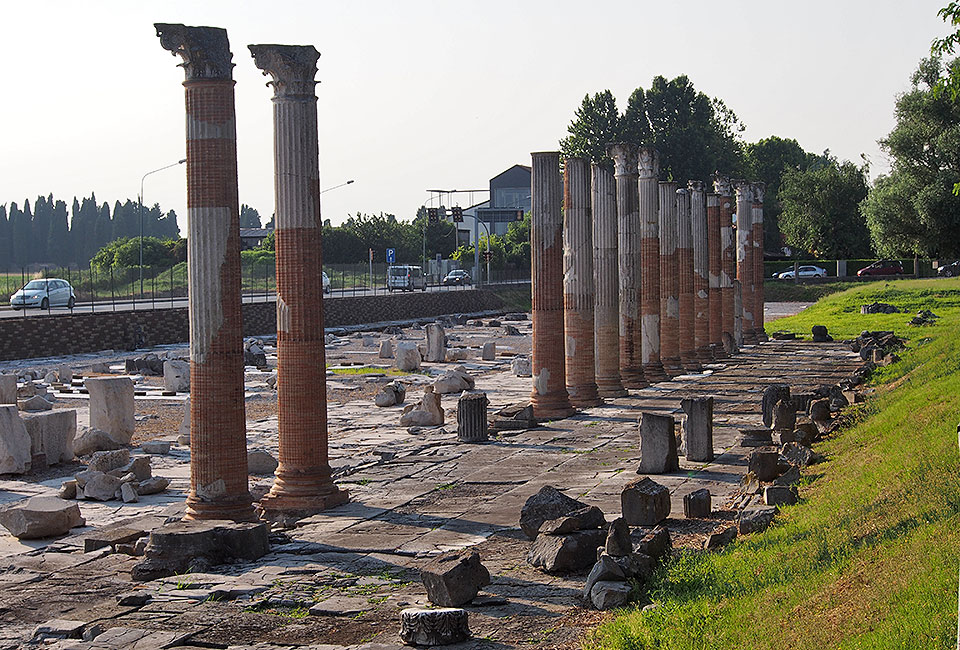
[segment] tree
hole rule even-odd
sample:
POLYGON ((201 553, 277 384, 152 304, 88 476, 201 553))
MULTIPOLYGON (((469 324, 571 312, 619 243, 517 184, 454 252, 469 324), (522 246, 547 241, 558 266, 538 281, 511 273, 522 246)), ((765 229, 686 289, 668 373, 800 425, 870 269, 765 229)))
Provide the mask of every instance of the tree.
POLYGON ((60 200, 53 201, 52 193, 49 198, 53 203, 53 207, 49 229, 47 236, 47 249, 49 260, 57 264, 65 265, 69 264, 71 257, 71 248, 68 223, 68 217, 66 203, 60 200))
POLYGON ((960 229, 960 198, 954 192, 954 187, 960 183, 960 102, 937 90, 937 85, 947 67, 934 58, 922 60, 911 80, 912 88, 897 98, 895 110, 896 126, 880 143, 892 160, 890 176, 879 179, 862 207, 874 246, 885 255, 915 254, 936 257, 960 257, 960 243, 955 235, 960 229))
POLYGON ((779 198, 783 209, 780 219, 780 226, 789 245, 808 251, 818 258, 835 259, 847 259, 867 256, 870 252, 868 230, 858 207, 867 194, 866 165, 860 168, 847 160, 841 164, 832 157, 828 163, 803 170, 788 170, 782 177, 779 198))
POLYGON ((239 216, 241 228, 262 228, 261 221, 261 217, 258 211, 250 206, 245 204, 241 204, 239 216))
POLYGON ((614 97, 610 90, 605 90, 591 97, 588 93, 584 98, 568 128, 569 136, 560 141, 560 148, 564 157, 581 157, 598 164, 613 165, 606 153, 606 144, 622 140, 620 117, 614 97))
MULTIPOLYGON (((960 42, 960 2, 952 1, 938 11, 938 15, 946 22, 956 29, 953 33, 941 39, 935 39, 931 47, 931 55, 937 59, 955 54, 955 50, 960 42)), ((948 92, 953 100, 957 101, 960 96, 960 67, 956 60, 938 79, 934 87, 938 94, 944 91, 948 92)))

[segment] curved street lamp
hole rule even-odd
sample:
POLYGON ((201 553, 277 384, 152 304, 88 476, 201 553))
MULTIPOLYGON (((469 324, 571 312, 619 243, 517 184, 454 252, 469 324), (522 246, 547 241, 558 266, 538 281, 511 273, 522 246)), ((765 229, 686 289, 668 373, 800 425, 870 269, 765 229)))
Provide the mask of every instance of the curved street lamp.
POLYGON ((150 171, 143 175, 141 182, 140 193, 138 197, 139 209, 139 273, 140 295, 142 299, 143 293, 143 200, 142 202, 143 195, 144 181, 146 177, 157 172, 185 163, 187 159, 182 159, 174 163, 170 164, 160 168, 150 171))

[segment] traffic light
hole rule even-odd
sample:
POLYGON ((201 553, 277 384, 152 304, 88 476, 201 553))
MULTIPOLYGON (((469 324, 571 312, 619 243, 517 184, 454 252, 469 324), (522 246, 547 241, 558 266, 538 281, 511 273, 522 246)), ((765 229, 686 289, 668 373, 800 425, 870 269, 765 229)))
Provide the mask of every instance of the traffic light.
POLYGON ((523 221, 524 219, 524 212, 521 208, 516 211, 516 221, 523 221))
POLYGON ((483 258, 485 262, 490 262, 492 259, 492 251, 484 251, 483 254, 483 258))
POLYGON ((452 209, 452 221, 458 223, 463 222, 463 213, 462 208, 458 206, 454 206, 452 209))
POLYGON ((439 213, 437 208, 428 208, 428 223, 433 224, 438 223, 439 219, 439 213))

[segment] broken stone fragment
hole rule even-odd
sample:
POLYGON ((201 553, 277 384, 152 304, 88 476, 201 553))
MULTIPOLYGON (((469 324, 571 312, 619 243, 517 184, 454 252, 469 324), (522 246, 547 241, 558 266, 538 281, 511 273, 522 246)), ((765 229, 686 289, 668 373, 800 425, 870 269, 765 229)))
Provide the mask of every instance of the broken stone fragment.
POLYGON ((119 478, 101 472, 88 470, 77 474, 78 485, 82 485, 82 493, 84 498, 102 501, 107 501, 115 499, 122 483, 119 478))
POLYGON ((610 555, 601 555, 588 574, 583 592, 584 598, 590 598, 591 591, 594 585, 600 581, 625 581, 628 576, 616 561, 610 555))
POLYGON ((169 441, 159 440, 145 441, 141 445, 141 450, 143 453, 155 455, 167 455, 170 451, 171 444, 169 441))
POLYGON ((190 390, 190 363, 180 360, 167 360, 163 362, 163 384, 166 391, 186 392, 190 390))
POLYGON ((705 488, 701 488, 683 496, 683 500, 684 514, 687 519, 701 518, 708 518, 711 514, 711 496, 709 490, 705 488))
POLYGON ((379 407, 387 407, 401 404, 405 401, 406 389, 404 385, 397 381, 393 381, 383 386, 375 397, 375 404, 379 407))
POLYGON ((666 416, 645 412, 641 414, 640 431, 640 446, 641 460, 637 474, 657 474, 673 472, 679 469, 677 445, 675 430, 675 422, 672 416, 666 416))
POLYGON ((492 361, 496 359, 496 342, 492 341, 488 341, 482 345, 481 354, 481 359, 483 360, 492 361))
POLYGON ((152 596, 144 591, 136 591, 117 595, 117 604, 120 606, 130 606, 137 607, 145 605, 152 600, 152 596))
POLYGON ((0 508, 0 524, 18 539, 37 539, 66 534, 71 528, 85 525, 85 521, 80 512, 78 505, 74 502, 66 502, 56 497, 33 497, 0 508))
POLYGON ((765 427, 772 427, 774 416, 774 408, 778 401, 790 401, 791 397, 790 385, 781 383, 770 385, 764 389, 761 401, 762 422, 765 427))
POLYGON ((764 504, 768 506, 795 505, 797 501, 796 489, 790 486, 772 485, 764 487, 764 504))
POLYGON ((86 623, 81 621, 54 619, 37 626, 34 630, 32 641, 35 643, 44 643, 44 639, 66 639, 70 638, 79 639, 82 637, 82 632, 86 623))
POLYGON ((796 466, 792 466, 774 481, 774 485, 793 485, 799 482, 801 478, 800 469, 796 466))
POLYGON ((99 451, 94 453, 87 465, 87 469, 91 471, 105 473, 115 469, 123 467, 130 462, 130 457, 129 450, 125 449, 119 449, 110 451, 99 451))
POLYGON ((20 400, 17 402, 19 410, 30 412, 43 411, 52 410, 52 404, 48 401, 39 395, 35 395, 26 399, 20 400))
POLYGON ((629 602, 631 589, 630 585, 624 582, 606 581, 599 581, 594 584, 590 593, 590 600, 594 607, 599 610, 606 610, 624 606, 629 602))
POLYGON ((665 559, 670 555, 672 548, 672 543, 669 531, 665 526, 656 526, 652 530, 640 528, 631 531, 631 537, 634 541, 634 547, 635 553, 646 555, 650 557, 655 561, 661 561, 665 559))
POLYGON ((152 474, 151 466, 149 457, 145 456, 140 456, 132 460, 124 466, 107 471, 108 474, 121 478, 121 481, 127 474, 133 474, 135 478, 123 482, 131 480, 142 481, 149 479, 152 474))
POLYGON ((554 487, 544 486, 534 495, 528 498, 521 510, 519 523, 521 528, 528 538, 535 539, 539 532, 541 525, 546 521, 559 518, 588 507, 588 505, 565 495, 554 487))
POLYGON ((63 482, 58 492, 58 498, 70 500, 77 498, 77 482, 75 479, 63 482))
POLYGON ((763 482, 772 481, 778 477, 781 473, 779 468, 780 456, 777 451, 763 449, 759 449, 751 452, 748 461, 748 471, 754 474, 758 480, 763 482))
POLYGON ((459 393, 468 390, 472 390, 475 385, 475 380, 466 370, 462 365, 455 368, 445 373, 434 382, 433 386, 436 393, 441 394, 459 393))
POLYGON ((603 512, 595 506, 588 506, 558 518, 545 521, 539 528, 539 534, 554 535, 561 535, 583 530, 602 528, 606 523, 603 512))
POLYGON ((77 411, 73 409, 57 409, 59 410, 33 413, 25 413, 21 416, 31 441, 31 450, 33 455, 44 454, 48 466, 72 461, 74 457, 74 449, 73 444, 77 428, 77 411))
POLYGON ((795 443, 788 443, 783 445, 780 451, 780 455, 788 462, 792 465, 799 466, 808 466, 816 463, 820 461, 820 455, 813 451, 809 448, 794 442, 795 443))
POLYGON ((738 528, 739 534, 749 534, 755 532, 761 532, 767 528, 772 522, 776 514, 777 508, 770 506, 762 506, 758 507, 744 509, 740 514, 738 521, 738 528))
POLYGON ((490 576, 488 571, 481 563, 479 554, 475 552, 461 551, 439 556, 421 568, 421 579, 426 590, 428 599, 434 604, 446 607, 457 607, 470 602, 476 597, 480 588, 490 584, 490 576))
POLYGON ((273 474, 277 468, 279 463, 275 457, 265 450, 261 449, 250 449, 247 454, 248 473, 252 475, 265 476, 273 474))
POLYGON ((153 477, 139 483, 137 487, 137 491, 139 495, 144 496, 160 493, 168 487, 170 483, 169 479, 161 477, 153 477))
POLYGON ((621 509, 623 517, 630 526, 653 526, 664 520, 670 513, 671 508, 669 491, 666 487, 655 482, 649 478, 641 478, 630 482, 626 485, 621 493, 621 509))
POLYGON ((134 503, 139 501, 139 496, 133 483, 126 482, 121 484, 120 493, 121 498, 124 503, 134 503))
POLYGON ((457 608, 425 609, 417 608, 409 608, 401 611, 400 621, 401 621, 400 637, 407 645, 432 646, 453 644, 467 640, 470 636, 468 621, 468 614, 465 610, 457 608))
POLYGON ((73 448, 75 456, 87 456, 99 451, 107 451, 121 449, 123 444, 112 438, 109 434, 102 430, 88 427, 81 427, 78 432, 73 441, 73 448))
POLYGON ((625 519, 620 517, 612 521, 608 529, 605 545, 605 551, 608 555, 617 557, 630 555, 633 551, 633 546, 630 537, 630 529, 625 519))
POLYGON ((565 535, 539 535, 533 543, 527 555, 528 563, 549 573, 564 573, 581 570, 591 566, 596 560, 597 548, 605 543, 606 532, 601 529, 595 529, 575 532, 565 535))
POLYGON ((99 377, 85 379, 84 384, 89 392, 90 426, 104 431, 114 439, 124 444, 129 444, 134 432, 134 389, 132 380, 128 377, 99 377))
POLYGON ((405 427, 418 426, 438 426, 444 423, 444 414, 441 405, 441 396, 434 391, 434 386, 429 385, 424 388, 424 394, 420 401, 404 412, 400 419, 400 425, 405 427))
POLYGON ((16 406, 4 405, 0 407, 0 474, 22 474, 30 469, 32 458, 31 439, 16 406))
POLYGON ((737 528, 734 526, 728 526, 718 532, 713 533, 708 536, 704 543, 704 548, 708 550, 715 550, 721 548, 734 540, 737 535, 737 528))
POLYGON ((416 343, 411 341, 401 341, 397 343, 395 353, 395 366, 398 370, 407 371, 415 371, 420 369, 421 355, 416 343))
POLYGON ((384 339, 380 341, 378 353, 378 357, 382 359, 391 359, 394 357, 393 342, 389 339, 384 339))
POLYGON ((17 398, 17 379, 16 375, 8 374, 0 374, 0 404, 16 404, 17 398))
POLYGON ((515 377, 532 377, 532 364, 530 358, 522 355, 518 355, 513 358, 511 362, 511 370, 515 377))

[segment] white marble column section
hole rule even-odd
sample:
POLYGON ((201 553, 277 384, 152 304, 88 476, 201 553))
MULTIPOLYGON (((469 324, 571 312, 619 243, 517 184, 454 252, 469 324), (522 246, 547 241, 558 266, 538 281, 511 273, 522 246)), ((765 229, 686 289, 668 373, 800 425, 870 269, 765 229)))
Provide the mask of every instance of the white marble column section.
POLYGON ((694 277, 693 250, 691 226, 691 202, 689 192, 684 188, 679 188, 676 194, 678 217, 678 237, 677 258, 679 285, 679 328, 678 332, 681 363, 685 370, 698 372, 702 369, 696 357, 694 306, 694 277))
POLYGON ((642 148, 638 154, 637 169, 638 173, 637 182, 639 202, 639 216, 641 227, 641 247, 642 289, 641 302, 642 342, 641 355, 644 375, 649 382, 667 380, 668 376, 664 370, 661 360, 661 337, 660 244, 659 155, 654 148, 642 148))
POLYGON ((615 179, 612 170, 593 162, 591 166, 591 196, 593 223, 595 301, 594 305, 595 341, 594 345, 596 382, 600 397, 619 397, 628 394, 621 383, 619 356, 619 305, 618 238, 615 179))
POLYGON ((705 363, 713 359, 710 351, 709 328, 710 309, 709 298, 709 255, 705 189, 702 181, 689 181, 688 186, 691 208, 690 220, 693 255, 693 288, 694 346, 698 360, 705 363))
POLYGON ((753 208, 753 199, 752 184, 744 181, 738 181, 736 185, 737 245, 737 278, 740 282, 741 292, 743 342, 748 343, 756 343, 753 310, 754 306, 753 293, 754 258, 752 216, 753 208))
POLYGON ((677 183, 672 181, 661 181, 659 187, 660 211, 659 215, 660 235, 660 325, 661 359, 664 369, 670 376, 682 373, 679 344, 679 270, 677 258, 677 249, 679 229, 679 219, 677 201, 677 183))
POLYGON ((765 184, 761 182, 753 183, 754 200, 752 213, 753 221, 753 240, 755 253, 754 276, 754 305, 753 309, 755 333, 758 342, 768 340, 765 330, 764 315, 765 298, 764 293, 764 279, 765 275, 764 262, 764 232, 763 203, 765 191, 765 184))
POLYGON ((736 250, 732 220, 734 210, 732 196, 732 188, 728 178, 718 175, 714 179, 714 187, 719 199, 721 268, 720 277, 721 305, 722 310, 721 327, 721 335, 725 352, 729 353, 736 352, 736 342, 734 337, 735 307, 733 282, 736 276, 736 250))

